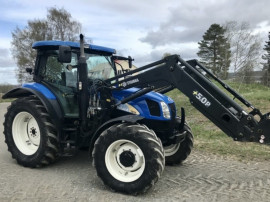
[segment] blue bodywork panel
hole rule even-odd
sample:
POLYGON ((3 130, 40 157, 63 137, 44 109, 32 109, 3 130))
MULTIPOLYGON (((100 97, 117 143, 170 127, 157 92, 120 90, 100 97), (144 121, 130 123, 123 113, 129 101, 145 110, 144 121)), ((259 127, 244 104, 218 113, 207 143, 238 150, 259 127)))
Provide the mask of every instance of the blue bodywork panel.
MULTIPOLYGON (((150 92, 137 98, 127 103, 129 104, 139 111, 141 117, 142 116, 146 118, 146 119, 161 120, 168 121, 168 119, 164 118, 162 115, 158 116, 153 116, 151 115, 146 102, 146 99, 148 99, 156 102, 159 103, 162 101, 166 103, 167 104, 171 104, 175 102, 170 98, 169 97, 159 93, 154 92, 150 92)), ((133 94, 140 89, 137 88, 129 88, 131 89, 127 89, 119 91, 113 91, 113 97, 118 100, 122 100, 123 98, 127 97, 132 94, 133 94)))
MULTIPOLYGON (((170 98, 169 97, 159 93, 154 92, 150 92, 137 98, 129 102, 128 103, 134 107, 136 109, 137 109, 140 114, 140 116, 144 117, 147 119, 168 121, 168 119, 164 118, 161 113, 160 116, 155 116, 151 115, 147 104, 146 99, 154 101, 158 103, 162 101, 168 104, 166 105, 171 104, 175 102, 170 98)), ((56 100, 56 96, 46 87, 43 85, 39 83, 27 83, 22 85, 23 88, 29 88, 37 91, 41 93, 48 99, 52 100, 56 100)), ((119 101, 126 97, 127 97, 133 94, 140 89, 136 88, 129 88, 131 89, 127 89, 119 91, 113 91, 112 93, 114 98, 119 101)))
MULTIPOLYGON (((78 49, 80 48, 80 44, 78 42, 62 41, 37 41, 39 42, 35 42, 32 46, 33 49, 40 49, 48 47, 54 47, 65 46, 69 46, 72 48, 78 49)), ((95 45, 91 44, 84 44, 84 47, 87 52, 87 50, 92 51, 90 50, 105 52, 111 54, 117 53, 116 52, 116 50, 111 48, 100 46, 95 45)))
POLYGON ((56 98, 54 94, 46 87, 43 85, 39 83, 26 83, 21 86, 24 88, 29 88, 37 91, 41 93, 48 99, 52 100, 56 100, 56 98))

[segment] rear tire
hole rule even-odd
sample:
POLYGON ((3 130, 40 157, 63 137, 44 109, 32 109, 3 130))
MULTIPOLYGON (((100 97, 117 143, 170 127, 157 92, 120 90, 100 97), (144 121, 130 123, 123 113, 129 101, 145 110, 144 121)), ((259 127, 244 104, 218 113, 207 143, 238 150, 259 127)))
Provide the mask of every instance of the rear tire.
POLYGON ((153 131, 148 129, 146 126, 126 123, 121 123, 112 126, 103 132, 97 140, 96 140, 93 152, 93 163, 97 170, 97 174, 107 186, 116 191, 131 194, 137 194, 145 192, 153 186, 158 180, 162 172, 163 172, 165 163, 163 150, 159 140, 153 131))
POLYGON ((187 124, 185 123, 184 127, 181 132, 182 133, 186 133, 186 137, 185 138, 181 143, 169 145, 164 147, 166 165, 174 165, 181 164, 190 154, 193 147, 193 136, 191 130, 187 124))
POLYGON ((10 151, 13 158, 17 160, 18 164, 22 165, 26 167, 39 167, 47 165, 55 161, 58 155, 57 131, 45 108, 40 101, 40 100, 34 97, 28 97, 26 98, 20 98, 12 102, 5 116, 4 129, 5 141, 8 147, 8 151, 10 151))

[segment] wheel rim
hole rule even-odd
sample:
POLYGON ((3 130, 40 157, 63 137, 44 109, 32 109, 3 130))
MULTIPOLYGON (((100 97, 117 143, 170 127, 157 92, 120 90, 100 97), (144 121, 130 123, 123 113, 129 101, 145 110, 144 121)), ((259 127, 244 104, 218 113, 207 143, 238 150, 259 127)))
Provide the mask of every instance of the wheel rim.
POLYGON ((180 147, 180 143, 176 144, 174 144, 167 146, 164 147, 165 157, 167 156, 171 156, 175 154, 178 150, 180 147))
POLYGON ((31 155, 35 153, 38 150, 40 142, 40 130, 38 124, 36 120, 30 113, 26 112, 19 112, 15 117, 13 121, 12 128, 12 133, 14 142, 19 151, 26 155, 31 155))
POLYGON ((106 152, 105 157, 105 163, 108 170, 111 175, 116 179, 123 182, 131 182, 136 180, 142 175, 145 168, 145 158, 143 153, 141 149, 135 143, 128 140, 121 139, 114 142, 109 146, 106 152))

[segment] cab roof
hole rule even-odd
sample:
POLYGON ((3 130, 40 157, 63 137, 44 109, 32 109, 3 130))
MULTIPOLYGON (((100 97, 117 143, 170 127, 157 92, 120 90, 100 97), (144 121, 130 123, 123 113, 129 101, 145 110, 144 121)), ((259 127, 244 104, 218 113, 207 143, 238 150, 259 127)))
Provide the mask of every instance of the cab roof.
MULTIPOLYGON (((72 48, 78 49, 80 48, 80 44, 78 42, 62 41, 38 41, 34 43, 33 42, 32 48, 35 49, 43 49, 50 48, 54 47, 57 48, 60 46, 69 46, 72 48)), ((116 50, 111 48, 100 46, 95 45, 91 44, 84 44, 85 51, 86 50, 90 50, 104 52, 110 54, 115 54, 116 52, 116 50)))

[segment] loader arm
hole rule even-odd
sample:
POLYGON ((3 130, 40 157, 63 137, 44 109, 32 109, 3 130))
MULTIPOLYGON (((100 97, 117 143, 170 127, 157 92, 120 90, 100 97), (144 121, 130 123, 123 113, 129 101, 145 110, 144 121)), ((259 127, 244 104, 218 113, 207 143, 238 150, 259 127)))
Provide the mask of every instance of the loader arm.
POLYGON ((157 92, 164 93, 176 88, 179 90, 189 98, 192 105, 229 136, 238 141, 252 141, 264 143, 270 143, 270 126, 269 113, 264 115, 250 103, 237 93, 231 88, 220 80, 207 69, 195 60, 185 61, 178 55, 172 55, 153 63, 117 76, 104 81, 115 89, 124 89, 134 87, 141 88, 136 93, 122 100, 119 104, 123 104, 152 90, 157 90, 157 92), (235 101, 227 95, 204 75, 200 70, 202 70, 211 77, 217 81, 230 93, 241 102, 252 109, 254 110, 248 113, 235 101), (255 114, 261 117, 259 121, 254 118, 255 114), (131 75, 138 72, 139 74, 133 76, 131 75))

